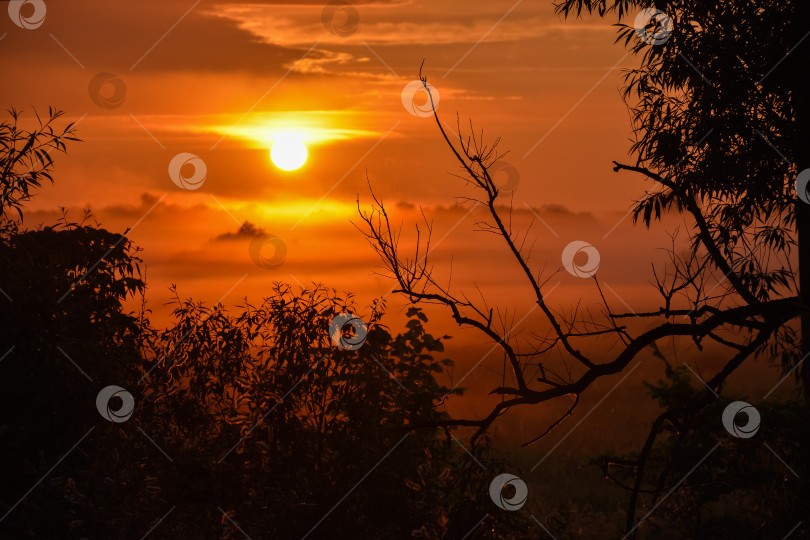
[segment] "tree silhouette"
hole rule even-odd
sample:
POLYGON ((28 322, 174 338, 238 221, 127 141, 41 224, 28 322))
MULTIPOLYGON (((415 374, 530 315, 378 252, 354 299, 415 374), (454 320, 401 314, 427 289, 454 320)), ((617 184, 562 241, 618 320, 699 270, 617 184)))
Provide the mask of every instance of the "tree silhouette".
MULTIPOLYGON (((642 493, 649 497, 651 507, 677 480, 681 465, 666 467, 654 481, 645 478, 645 464, 665 431, 682 443, 702 411, 721 393, 726 379, 746 361, 761 355, 781 363, 785 373, 799 373, 808 389, 808 371, 801 361, 810 350, 810 316, 807 309, 810 290, 810 263, 810 217, 795 188, 798 172, 810 166, 807 69, 808 6, 801 2, 659 2, 620 0, 564 0, 556 8, 565 17, 593 13, 618 16, 618 39, 640 58, 640 67, 626 72, 624 96, 633 120, 635 163, 615 163, 614 171, 632 171, 652 181, 656 188, 634 205, 634 219, 650 227, 665 213, 679 212, 691 220, 686 253, 671 251, 669 265, 654 270, 655 287, 661 298, 659 309, 644 313, 623 313, 612 308, 604 298, 598 277, 593 276, 594 296, 603 313, 566 318, 546 302, 544 279, 532 266, 510 219, 511 207, 504 208, 491 173, 502 154, 473 133, 464 137, 459 121, 457 141, 449 137, 434 107, 433 115, 441 135, 478 197, 470 198, 488 211, 484 230, 498 234, 551 329, 551 337, 537 339, 526 352, 486 305, 475 303, 434 276, 428 255, 431 225, 418 243, 416 256, 405 256, 384 205, 375 195, 370 210, 359 209, 364 231, 402 294, 412 302, 444 305, 459 325, 474 328, 499 345, 507 359, 513 385, 495 386, 490 393, 504 397, 484 418, 448 420, 442 426, 477 426, 476 438, 509 409, 573 396, 569 411, 526 445, 541 439, 570 415, 582 395, 596 380, 621 372, 641 353, 666 338, 689 337, 700 350, 709 341, 727 350, 726 363, 696 394, 667 406, 636 459, 621 462, 631 473, 631 498, 626 527, 629 536, 637 533, 635 509, 642 493), (582 344, 609 341, 619 345, 618 352, 602 352, 605 362, 582 352, 582 344), (642 25, 628 24, 639 10, 660 8, 672 25, 648 11, 642 25), (541 366, 538 380, 526 380, 529 364, 541 366), (562 352, 562 365, 554 363, 550 351, 562 352)), ((426 91, 434 103, 426 78, 419 73, 426 91)), ((810 456, 805 447, 803 464, 810 456)))
MULTIPOLYGON (((113 456, 122 439, 112 430, 93 433, 100 421, 94 402, 100 388, 109 384, 134 385, 141 356, 142 334, 139 318, 124 311, 121 303, 144 290, 136 251, 125 236, 69 220, 65 213, 60 223, 34 229, 22 229, 23 208, 43 179, 52 180, 52 150, 66 151, 66 142, 75 141, 71 124, 59 132, 52 126, 62 113, 51 110, 47 119, 30 132, 18 127, 19 112, 11 111, 11 121, 1 124, 0 137, 3 194, 0 233, 0 303, 0 348, 3 388, 0 392, 0 453, 4 483, 0 501, 3 532, 11 538, 65 536, 65 531, 81 527, 77 507, 92 515, 95 503, 87 493, 109 494, 106 479, 116 476, 116 469, 107 458, 95 460, 86 453, 68 452, 71 443, 91 437, 101 455, 113 456), (60 464, 59 474, 48 477, 46 485, 21 498, 32 487, 43 483, 54 463, 60 464)), ((115 507, 115 497, 99 498, 108 504, 115 507)))
POLYGON ((13 219, 10 215, 12 211, 16 211, 18 219, 22 219, 22 206, 32 197, 32 191, 42 185, 43 179, 52 182, 53 152, 66 152, 66 142, 79 141, 74 136, 74 123, 69 123, 61 132, 54 129, 54 124, 64 113, 49 107, 48 116, 44 121, 35 110, 38 126, 30 131, 19 126, 21 113, 13 108, 8 111, 10 119, 0 123, 0 194, 0 207, 2 214, 0 225, 6 228, 13 219))
MULTIPOLYGON (((440 430, 411 432, 410 426, 434 423, 445 415, 436 412, 436 402, 450 391, 433 377, 452 363, 432 356, 443 349, 443 342, 425 331, 426 316, 418 308, 409 309, 406 330, 393 337, 381 323, 383 304, 372 305, 365 317, 369 330, 365 343, 357 351, 335 347, 328 330, 333 317, 343 312, 359 313, 352 300, 318 285, 298 292, 279 282, 260 305, 245 304, 236 315, 229 314, 219 305, 211 308, 195 302, 176 300, 173 325, 156 335, 144 369, 144 405, 139 417, 174 460, 190 468, 186 474, 166 461, 152 469, 164 508, 172 501, 189 501, 176 509, 188 537, 197 537, 222 518, 218 504, 254 538, 348 538, 363 532, 376 538, 401 538, 416 530, 430 538, 458 538, 487 512, 491 503, 481 486, 489 483, 490 476, 440 430), (205 496, 206 505, 188 497, 216 486, 218 493, 205 496), (366 488, 347 492, 371 471, 366 488), (390 448, 393 454, 379 467, 374 467, 390 448)), ((499 531, 483 538, 500 538, 527 525, 519 516, 489 518, 499 531)), ((480 455, 485 464, 496 463, 484 450, 480 455)), ((228 525, 229 534, 240 537, 240 533, 228 525)))

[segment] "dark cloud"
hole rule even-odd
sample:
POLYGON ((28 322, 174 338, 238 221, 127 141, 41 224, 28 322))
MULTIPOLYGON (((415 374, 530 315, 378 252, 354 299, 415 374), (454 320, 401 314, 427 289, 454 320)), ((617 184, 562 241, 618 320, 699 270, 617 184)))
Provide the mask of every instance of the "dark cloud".
MULTIPOLYGON (((135 69, 204 72, 242 71, 258 74, 282 74, 307 52, 308 47, 296 48, 262 42, 258 37, 245 30, 239 28, 236 22, 225 18, 213 17, 203 12, 191 14, 180 24, 138 65, 135 69)), ((324 60, 326 51, 312 50, 306 57, 315 60, 324 60)))
MULTIPOLYGON (((45 24, 35 32, 18 29, 7 17, 0 17, 0 33, 8 33, 2 44, 4 51, 2 62, 25 63, 42 68, 46 65, 74 67, 78 70, 82 66, 90 72, 111 71, 126 81, 137 75, 152 71, 191 72, 224 72, 243 71, 259 75, 282 74, 288 70, 290 65, 303 56, 308 47, 285 47, 264 42, 248 31, 240 28, 236 21, 217 16, 202 4, 192 10, 176 2, 147 2, 100 5, 82 0, 68 3, 49 2, 45 24)), ((314 50, 308 54, 315 60, 321 59, 325 52, 314 50)))
POLYGON ((249 239, 259 235, 266 234, 265 230, 249 221, 245 221, 236 232, 227 232, 219 235, 214 238, 213 241, 235 241, 249 239))

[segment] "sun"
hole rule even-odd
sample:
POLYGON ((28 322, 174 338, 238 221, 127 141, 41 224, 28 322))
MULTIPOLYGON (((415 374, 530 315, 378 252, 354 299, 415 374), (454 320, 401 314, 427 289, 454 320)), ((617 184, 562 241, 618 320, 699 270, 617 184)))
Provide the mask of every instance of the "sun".
POLYGON ((307 149, 301 139, 293 135, 286 135, 277 139, 272 146, 270 154, 272 160, 276 167, 286 171, 290 171, 298 169, 306 162, 308 154, 307 149))

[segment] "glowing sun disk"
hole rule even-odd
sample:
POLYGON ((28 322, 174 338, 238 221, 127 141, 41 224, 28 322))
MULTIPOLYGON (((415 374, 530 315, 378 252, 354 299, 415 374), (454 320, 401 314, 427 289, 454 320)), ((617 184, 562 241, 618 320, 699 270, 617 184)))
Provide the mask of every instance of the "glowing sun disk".
POLYGON ((271 149, 270 155, 273 162, 277 167, 283 170, 290 171, 300 168, 306 162, 308 154, 306 147, 300 139, 292 136, 280 138, 275 141, 271 149))

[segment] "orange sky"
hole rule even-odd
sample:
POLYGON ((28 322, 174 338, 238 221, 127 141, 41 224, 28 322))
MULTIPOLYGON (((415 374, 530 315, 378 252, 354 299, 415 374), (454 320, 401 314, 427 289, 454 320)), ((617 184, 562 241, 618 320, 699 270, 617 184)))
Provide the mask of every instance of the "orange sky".
MULTIPOLYGON (((48 223, 59 204, 75 211, 89 206, 102 226, 118 231, 136 224, 130 238, 144 248, 154 310, 159 308, 167 283, 177 282, 183 293, 215 301, 247 273, 232 294, 254 296, 270 280, 322 281, 368 298, 387 292, 389 283, 370 276, 376 261, 352 224, 356 197, 369 201, 365 174, 389 204, 422 205, 436 221, 437 238, 452 230, 434 253, 439 266, 453 253, 458 261, 487 255, 480 233, 471 232, 476 212, 456 226, 466 209, 452 207, 465 191, 432 119, 413 116, 402 106, 401 89, 416 78, 421 61, 440 98, 439 112, 454 128, 456 112, 493 138, 500 135, 507 160, 520 174, 514 204, 527 218, 530 204, 550 226, 537 225, 536 261, 549 259, 550 269, 558 269, 560 248, 575 238, 599 244, 644 188, 639 179, 610 173, 610 160, 625 157, 629 132, 628 117, 618 93, 620 69, 632 60, 613 44, 613 29, 599 20, 560 22, 550 3, 386 2, 356 4, 357 30, 344 36, 329 32, 323 22, 324 5, 312 2, 151 1, 109 4, 79 0, 71 3, 48 2, 45 22, 35 30, 20 29, 3 16, 0 28, 3 72, 14 85, 2 85, 3 102, 22 108, 57 106, 77 121, 83 143, 72 145, 70 157, 58 159, 56 185, 38 194, 27 224, 48 223), (288 247, 286 264, 270 272, 252 265, 244 242, 216 242, 213 238, 236 229, 246 219, 282 239, 288 247), (289 129, 304 133, 310 157, 303 169, 285 173, 272 165, 267 155, 274 135, 289 129), (208 172, 202 189, 180 190, 167 175, 168 163, 179 152, 190 152, 205 160, 208 172), (120 106, 107 110, 92 101, 90 83, 100 73, 114 73, 127 89, 120 106)), ((507 292, 501 267, 483 272, 479 279, 507 292)), ((622 223, 612 234, 619 244, 628 224, 622 223)), ((409 209, 400 214, 408 223, 419 215, 409 209)), ((115 89, 109 84, 100 90, 107 98, 115 89)))
MULTIPOLYGON (((57 158, 55 186, 41 189, 26 215, 26 226, 54 223, 61 205, 77 218, 89 207, 103 227, 119 232, 133 226, 130 238, 143 249, 149 301, 156 323, 166 322, 169 284, 176 283, 182 296, 234 306, 246 297, 257 301, 275 280, 306 284, 313 281, 356 294, 361 307, 390 292, 393 283, 377 275, 380 261, 354 226, 357 196, 365 207, 370 201, 366 176, 403 226, 405 246, 423 209, 434 222, 433 258, 437 275, 447 277, 452 258, 454 289, 475 296, 475 283, 507 320, 518 321, 520 339, 543 327, 518 269, 496 237, 473 230, 482 210, 460 205, 457 196, 470 195, 432 119, 414 116, 402 104, 402 90, 418 76, 419 63, 440 97, 439 114, 453 130, 457 112, 465 125, 471 119, 489 140, 497 136, 520 180, 513 196, 515 228, 523 233, 535 218, 526 246, 533 246, 530 264, 547 279, 548 304, 568 313, 581 297, 586 308, 599 299, 591 281, 562 271, 562 249, 576 239, 593 244, 600 253, 599 277, 616 311, 649 309, 658 299, 649 281, 651 261, 663 262, 677 218, 652 231, 633 226, 627 210, 650 186, 634 175, 612 173, 611 160, 628 160, 630 127, 627 110, 620 97, 621 69, 633 65, 622 46, 613 45, 616 29, 597 19, 564 22, 554 15, 551 2, 388 1, 355 4, 358 21, 355 31, 329 32, 321 2, 190 0, 115 2, 47 2, 47 15, 41 27, 26 31, 0 15, 0 62, 5 78, 0 94, 6 106, 64 109, 84 142, 71 145, 70 156, 57 158), (251 262, 246 238, 231 238, 246 219, 284 241, 287 258, 279 268, 263 269, 251 262), (287 130, 300 132, 310 154, 305 167, 288 173, 273 166, 268 155, 274 137, 287 130), (186 151, 204 160, 208 174, 199 190, 181 190, 168 176, 171 158, 186 151), (94 91, 92 81, 102 73, 112 73, 125 93, 113 97, 111 84, 94 91), (120 107, 106 108, 97 103, 119 97, 120 107)), ((446 316, 432 312, 433 333, 454 335, 455 352, 476 359, 492 347, 479 335, 458 329, 446 316)), ((502 359, 493 354, 466 381, 475 389, 491 388, 502 359)), ((522 436, 533 435, 553 411, 545 409, 511 419, 522 436)), ((396 332, 404 301, 391 296, 389 326, 396 332)), ((646 378, 657 378, 660 364, 638 370, 646 378)), ((615 395, 643 392, 638 381, 615 395)), ((482 415, 488 403, 482 399, 473 405, 482 415)), ((340 30, 348 23, 338 15, 332 22, 340 30)))

